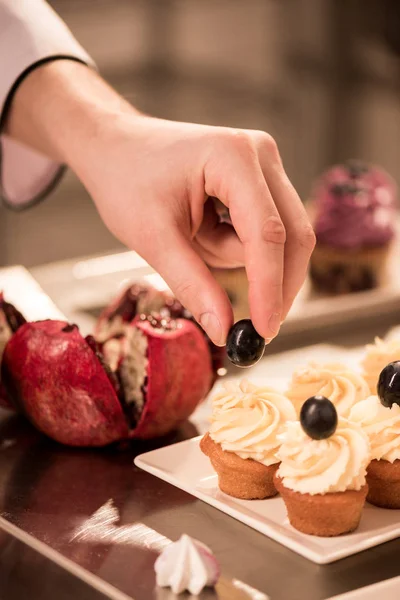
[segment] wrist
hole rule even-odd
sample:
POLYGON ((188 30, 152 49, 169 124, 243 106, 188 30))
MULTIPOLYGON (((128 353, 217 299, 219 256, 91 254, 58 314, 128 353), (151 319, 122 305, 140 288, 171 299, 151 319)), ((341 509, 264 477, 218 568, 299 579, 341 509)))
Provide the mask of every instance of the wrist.
POLYGON ((121 119, 122 114, 128 113, 139 116, 137 111, 102 80, 95 71, 83 64, 72 60, 58 60, 39 66, 26 76, 14 94, 5 125, 6 134, 75 169, 87 150, 101 139, 113 123, 121 119))

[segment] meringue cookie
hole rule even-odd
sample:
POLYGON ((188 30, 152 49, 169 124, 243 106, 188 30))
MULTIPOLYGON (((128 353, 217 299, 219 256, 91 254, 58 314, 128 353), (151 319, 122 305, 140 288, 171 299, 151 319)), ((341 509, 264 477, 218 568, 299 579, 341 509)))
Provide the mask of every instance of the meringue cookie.
POLYGON ((176 542, 172 543, 165 548, 155 562, 156 580, 159 587, 171 587, 174 594, 179 594, 187 590, 193 595, 197 595, 207 586, 214 586, 218 580, 220 573, 220 569, 217 561, 209 548, 197 540, 191 538, 185 534, 176 542))

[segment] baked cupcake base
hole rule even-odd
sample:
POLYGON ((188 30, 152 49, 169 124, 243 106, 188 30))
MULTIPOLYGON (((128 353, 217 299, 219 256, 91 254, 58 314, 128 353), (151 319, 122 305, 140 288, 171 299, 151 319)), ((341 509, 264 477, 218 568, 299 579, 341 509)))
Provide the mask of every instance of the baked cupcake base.
POLYGON ((385 460, 372 460, 367 469, 367 481, 369 489, 367 497, 367 501, 372 504, 379 507, 393 509, 400 509, 400 460, 396 460, 392 463, 385 460))
POLYGON ((203 453, 208 456, 214 469, 218 475, 219 488, 225 493, 229 495, 237 498, 250 500, 255 499, 263 499, 275 496, 277 493, 274 483, 274 476, 277 470, 279 463, 270 466, 266 466, 258 462, 251 459, 243 459, 233 453, 224 451, 219 444, 215 443, 208 433, 201 439, 200 446, 203 453))
POLYGON ((365 485, 358 491, 350 490, 343 492, 311 495, 297 492, 285 487, 280 477, 275 475, 274 480, 275 486, 285 502, 289 520, 292 526, 303 533, 323 537, 332 537, 352 532, 358 527, 369 486, 365 485))
POLYGON ((381 247, 369 248, 354 251, 334 248, 321 244, 317 244, 311 259, 310 275, 314 285, 319 291, 338 294, 368 290, 375 288, 385 283, 386 277, 386 264, 389 253, 390 245, 385 245, 381 247))

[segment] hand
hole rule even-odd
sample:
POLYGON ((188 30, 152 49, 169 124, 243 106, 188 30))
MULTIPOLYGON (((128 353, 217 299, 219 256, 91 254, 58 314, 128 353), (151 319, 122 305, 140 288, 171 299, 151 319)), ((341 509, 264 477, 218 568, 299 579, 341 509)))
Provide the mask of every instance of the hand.
MULTIPOLYGON (((165 121, 141 115, 124 102, 93 73, 87 69, 77 97, 69 98, 73 91, 69 77, 64 84, 66 98, 58 98, 58 105, 72 104, 75 111, 63 109, 69 125, 61 126, 55 118, 52 126, 46 118, 46 141, 75 171, 91 195, 107 227, 125 244, 136 251, 158 271, 179 299, 193 314, 216 344, 224 344, 233 318, 231 305, 225 292, 213 277, 207 266, 230 267, 245 265, 249 283, 249 301, 252 320, 259 333, 269 340, 275 336, 304 280, 309 259, 315 243, 315 237, 303 206, 284 171, 276 143, 267 133, 165 121), (229 208, 233 227, 219 222, 209 196, 216 197, 229 208)), ((64 80, 59 72, 52 77, 58 81, 58 95, 64 80)), ((73 71, 82 72, 86 68, 73 64, 73 71)))
POLYGON ((314 245, 314 235, 301 202, 284 172, 276 145, 269 135, 256 131, 243 131, 163 121, 142 116, 125 114, 108 128, 76 168, 96 204, 105 223, 122 242, 134 249, 158 271, 184 305, 190 310, 216 343, 224 343, 227 331, 232 321, 232 310, 226 294, 212 276, 206 264, 216 267, 232 267, 246 265, 252 321, 257 329, 265 338, 274 338, 304 279, 309 258, 314 245), (233 226, 220 224, 209 196, 216 196, 229 208, 233 226))

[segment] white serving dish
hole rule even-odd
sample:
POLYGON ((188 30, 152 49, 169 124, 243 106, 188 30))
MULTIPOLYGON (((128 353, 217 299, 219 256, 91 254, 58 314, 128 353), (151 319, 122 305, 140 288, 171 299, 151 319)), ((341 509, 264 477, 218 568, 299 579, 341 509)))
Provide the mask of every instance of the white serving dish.
MULTIPOLYGON (((153 451, 137 457, 135 464, 141 468, 198 498, 255 529, 310 560, 319 564, 330 563, 393 539, 400 536, 400 511, 383 510, 366 504, 358 530, 348 535, 331 538, 321 538, 300 533, 289 524, 283 500, 279 497, 260 501, 245 501, 232 498, 219 491, 216 476, 207 457, 202 454, 199 447, 199 437, 170 446, 153 451)), ((339 361, 343 362, 356 369, 363 353, 362 347, 350 350, 335 346, 325 345, 317 345, 272 356, 256 365, 248 374, 249 379, 255 383, 267 383, 283 391, 294 368, 311 360, 320 362, 339 361)), ((205 402, 191 418, 199 433, 204 433, 208 428, 208 420, 211 408, 209 402, 205 402)), ((244 373, 240 371, 235 379, 243 377, 244 373)))
POLYGON ((37 282, 24 267, 20 266, 8 267, 0 270, 0 291, 4 292, 5 300, 15 305, 18 310, 24 315, 27 320, 32 321, 47 319, 65 319, 65 317, 43 290, 37 282))
POLYGON ((356 590, 333 597, 327 600, 377 600, 378 598, 384 600, 398 600, 400 597, 400 577, 396 577, 372 585, 360 588, 356 590))
POLYGON ((400 526, 399 511, 384 510, 366 504, 360 525, 357 531, 347 535, 330 538, 321 538, 300 533, 289 524, 283 500, 279 497, 258 501, 248 501, 236 499, 226 495, 219 490, 217 483, 217 477, 207 457, 202 454, 199 447, 200 436, 195 438, 141 455, 135 459, 136 466, 183 490, 242 522, 317 564, 327 564, 396 538, 400 536, 400 526))

